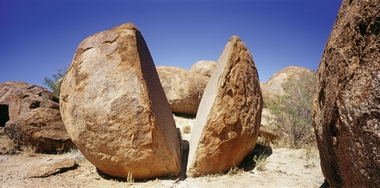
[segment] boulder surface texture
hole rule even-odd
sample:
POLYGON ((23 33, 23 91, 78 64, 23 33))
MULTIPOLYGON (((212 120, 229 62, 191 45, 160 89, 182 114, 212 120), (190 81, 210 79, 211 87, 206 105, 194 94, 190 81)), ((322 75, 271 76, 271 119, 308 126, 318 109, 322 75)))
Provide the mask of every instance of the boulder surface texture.
POLYGON ((109 175, 126 178, 130 173, 134 178, 141 179, 151 178, 170 174, 179 175, 181 166, 180 137, 177 132, 171 111, 163 90, 153 61, 147 46, 139 30, 131 22, 99 33, 85 39, 78 47, 72 63, 67 72, 62 84, 60 99, 61 112, 64 123, 71 138, 86 158, 100 170, 109 175))
POLYGON ((200 74, 194 73, 182 68, 177 67, 165 66, 157 66, 157 71, 160 78, 161 83, 171 108, 172 112, 182 114, 194 115, 197 113, 198 107, 202 97, 205 88, 209 79, 209 77, 204 76, 200 74))
POLYGON ((209 60, 201 60, 203 61, 199 61, 192 65, 190 72, 192 72, 196 73, 201 74, 210 78, 214 69, 215 69, 216 63, 216 62, 209 60))
POLYGON ((4 127, 6 135, 16 142, 20 146, 26 146, 30 145, 36 149, 36 152, 43 153, 48 153, 67 150, 74 146, 61 119, 59 108, 58 99, 54 97, 53 93, 40 86, 32 85, 22 82, 5 82, 0 85, 0 126, 4 127))
POLYGON ((322 171, 330 187, 379 187, 380 181, 380 94, 380 0, 343 0, 341 7, 324 51, 316 77, 316 89, 313 104, 313 121, 321 162, 322 171))
POLYGON ((289 66, 277 72, 272 76, 270 78, 267 82, 262 84, 263 101, 264 100, 266 102, 270 102, 274 101, 280 96, 286 95, 285 89, 283 84, 287 82, 288 80, 292 78, 297 77, 303 74, 308 74, 314 73, 310 70, 302 67, 296 66, 289 66))
POLYGON ((246 46, 239 37, 233 36, 227 44, 219 59, 214 71, 207 85, 201 101, 191 135, 190 148, 188 160, 187 173, 190 176, 196 176, 219 172, 225 172, 235 165, 239 165, 246 155, 252 151, 255 145, 259 130, 263 103, 258 74, 251 55, 246 46))

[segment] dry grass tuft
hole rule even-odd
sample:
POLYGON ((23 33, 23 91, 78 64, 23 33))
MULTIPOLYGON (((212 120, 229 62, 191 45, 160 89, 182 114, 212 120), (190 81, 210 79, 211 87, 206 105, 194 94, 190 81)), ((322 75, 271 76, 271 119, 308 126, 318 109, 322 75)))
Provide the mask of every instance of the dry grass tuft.
POLYGON ((126 179, 127 183, 129 183, 131 184, 135 182, 133 175, 133 173, 132 172, 128 172, 127 181, 126 179))
POLYGON ((0 138, 0 154, 14 154, 16 152, 16 148, 17 144, 16 144, 6 135, 1 135, 0 138))
POLYGON ((254 163, 255 161, 255 166, 257 170, 261 171, 265 171, 268 169, 264 166, 266 166, 267 162, 266 160, 268 156, 263 152, 263 153, 259 155, 255 155, 253 158, 254 163))
POLYGON ((82 154, 78 148, 72 148, 66 153, 62 155, 65 155, 65 158, 70 159, 72 159, 78 162, 82 162, 87 160, 83 154, 82 154))
POLYGON ((23 145, 22 147, 21 145, 21 150, 23 151, 22 153, 23 155, 28 157, 32 157, 36 156, 36 148, 31 145, 23 145))
POLYGON ((238 175, 242 173, 242 170, 237 167, 238 166, 235 166, 231 167, 227 174, 229 176, 233 176, 238 175))

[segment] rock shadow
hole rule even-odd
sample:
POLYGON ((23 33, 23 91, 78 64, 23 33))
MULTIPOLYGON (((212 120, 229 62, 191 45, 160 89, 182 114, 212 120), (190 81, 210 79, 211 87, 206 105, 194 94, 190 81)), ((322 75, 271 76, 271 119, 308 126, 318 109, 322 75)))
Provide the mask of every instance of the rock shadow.
POLYGON ((252 152, 248 154, 238 166, 239 169, 241 169, 245 171, 249 171, 253 170, 256 166, 256 165, 253 159, 255 157, 263 156, 269 157, 273 152, 272 148, 268 145, 262 144, 257 143, 255 147, 252 152))

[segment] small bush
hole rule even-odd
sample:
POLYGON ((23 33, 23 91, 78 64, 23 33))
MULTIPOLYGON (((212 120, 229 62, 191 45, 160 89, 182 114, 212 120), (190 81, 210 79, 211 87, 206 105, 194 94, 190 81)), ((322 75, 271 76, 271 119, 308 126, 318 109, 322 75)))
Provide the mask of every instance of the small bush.
POLYGON ((269 125, 278 135, 279 139, 276 143, 282 147, 300 148, 307 144, 315 143, 315 137, 312 125, 312 102, 314 86, 314 72, 308 72, 295 76, 289 79, 282 85, 286 94, 275 99, 267 103, 268 108, 273 116, 266 116, 269 125))
POLYGON ((58 98, 59 98, 60 94, 60 91, 64 76, 65 76, 66 68, 61 68, 57 70, 57 73, 52 75, 52 78, 46 77, 44 79, 43 84, 47 86, 48 88, 52 90, 55 97, 58 98))

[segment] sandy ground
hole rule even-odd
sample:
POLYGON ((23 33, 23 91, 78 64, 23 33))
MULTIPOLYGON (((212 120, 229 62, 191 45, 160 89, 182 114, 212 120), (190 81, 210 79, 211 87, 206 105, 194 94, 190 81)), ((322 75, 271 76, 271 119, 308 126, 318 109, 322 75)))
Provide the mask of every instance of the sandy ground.
MULTIPOLYGON (((102 174, 77 151, 59 155, 38 154, 32 158, 21 154, 13 155, 0 155, 0 188, 10 187, 14 188, 21 187, 84 187, 159 187, 167 188, 171 187, 176 188, 215 187, 221 188, 226 187, 230 188, 237 187, 314 187, 318 187, 322 184, 324 179, 320 168, 318 155, 316 151, 308 151, 304 149, 293 150, 295 149, 276 148, 272 150, 271 156, 267 157, 264 171, 260 171, 253 166, 245 165, 245 171, 243 167, 232 170, 226 174, 217 174, 194 178, 187 178, 183 180, 164 178, 159 178, 152 180, 141 180, 130 183, 123 179, 115 179, 102 174), (67 158, 75 159, 79 165, 76 168, 44 178, 28 178, 27 175, 34 165, 67 158)), ((255 152, 261 152, 260 148, 256 148, 255 152)))

